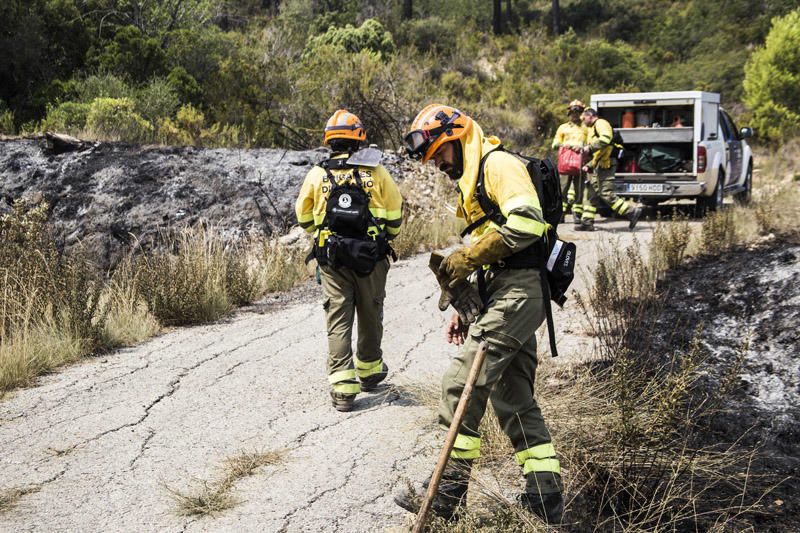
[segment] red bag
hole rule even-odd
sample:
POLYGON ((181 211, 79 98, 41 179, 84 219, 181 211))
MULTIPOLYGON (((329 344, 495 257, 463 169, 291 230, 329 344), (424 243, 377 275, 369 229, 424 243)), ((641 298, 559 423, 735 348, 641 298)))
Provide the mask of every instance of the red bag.
POLYGON ((583 154, 580 152, 576 152, 565 146, 559 148, 557 169, 560 174, 574 176, 580 176, 583 163, 583 154))

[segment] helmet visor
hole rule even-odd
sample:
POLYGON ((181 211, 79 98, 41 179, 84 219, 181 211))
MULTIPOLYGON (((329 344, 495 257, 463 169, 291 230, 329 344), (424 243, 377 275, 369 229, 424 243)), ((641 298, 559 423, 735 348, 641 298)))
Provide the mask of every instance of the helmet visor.
POLYGON ((404 136, 404 141, 408 155, 414 159, 421 159, 425 152, 432 142, 432 138, 429 131, 425 130, 414 130, 404 136))

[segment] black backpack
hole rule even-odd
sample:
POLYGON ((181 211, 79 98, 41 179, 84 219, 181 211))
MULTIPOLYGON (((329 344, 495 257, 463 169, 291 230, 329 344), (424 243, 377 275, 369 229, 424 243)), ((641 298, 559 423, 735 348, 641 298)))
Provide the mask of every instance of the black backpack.
MULTIPOLYGON (((557 356, 552 310, 550 299, 561 307, 567 301, 566 292, 574 277, 576 250, 575 244, 558 239, 557 228, 563 215, 562 192, 558 173, 550 158, 540 159, 513 153, 526 163, 526 168, 535 188, 546 225, 546 230, 541 239, 533 245, 506 258, 503 262, 508 268, 539 268, 542 277, 545 305, 551 352, 553 357, 557 356)), ((506 150, 501 146, 484 155, 480 162, 475 194, 484 215, 481 219, 472 223, 461 233, 462 238, 490 219, 500 227, 507 222, 499 207, 490 200, 485 192, 484 175, 485 162, 490 154, 506 150)), ((479 269, 479 290, 483 272, 479 269)))
POLYGON ((370 196, 366 191, 357 168, 346 164, 345 160, 327 160, 319 165, 325 170, 331 188, 326 205, 326 213, 321 226, 327 233, 315 241, 313 250, 307 259, 315 258, 320 266, 327 265, 333 268, 348 267, 361 276, 369 275, 374 269, 377 263, 389 255, 396 257, 388 242, 385 230, 381 230, 379 224, 369 210, 370 196), (331 171, 331 167, 352 169, 353 182, 338 181, 331 171), (370 231, 370 226, 378 229, 377 233, 370 231))
MULTIPOLYGON (((611 155, 611 159, 614 161, 618 161, 624 158, 624 148, 623 139, 621 134, 617 128, 613 128, 612 139, 610 144, 612 148, 611 155)), ((593 125, 595 138, 597 137, 596 124, 594 127, 593 125)))

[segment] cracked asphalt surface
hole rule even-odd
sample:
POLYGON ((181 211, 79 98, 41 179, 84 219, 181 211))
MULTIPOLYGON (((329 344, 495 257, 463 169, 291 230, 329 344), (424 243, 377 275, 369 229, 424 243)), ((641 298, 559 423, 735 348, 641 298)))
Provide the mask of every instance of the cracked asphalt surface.
MULTIPOLYGON (((390 369, 389 386, 375 393, 360 395, 353 413, 338 413, 330 407, 325 369, 326 337, 320 297, 307 287, 288 305, 267 302, 218 323, 170 331, 141 345, 89 359, 40 379, 34 387, 18 390, 0 404, 0 490, 33 488, 12 509, 0 514, 0 531, 374 531, 408 522, 409 515, 392 503, 392 492, 408 479, 420 479, 429 474, 442 440, 431 407, 420 404, 409 391, 416 386, 437 390, 440 376, 456 349, 446 344, 442 331, 449 314, 437 311, 438 291, 424 254, 392 265, 387 288, 384 349, 390 369), (166 487, 184 491, 218 476, 223 460, 240 452, 286 450, 285 459, 278 465, 261 467, 254 476, 237 482, 232 493, 239 503, 234 508, 214 516, 180 517, 166 487)), ((591 340, 585 333, 573 299, 556 316, 562 358, 548 358, 544 328, 539 331, 542 364, 565 364, 590 353, 591 340)), ((562 236, 578 243, 578 258, 583 277, 572 286, 583 291, 587 269, 593 264, 598 244, 617 234, 626 244, 632 239, 625 222, 608 222, 593 236, 562 230, 562 236)), ((635 233, 642 242, 649 239, 652 224, 642 222, 635 233)))

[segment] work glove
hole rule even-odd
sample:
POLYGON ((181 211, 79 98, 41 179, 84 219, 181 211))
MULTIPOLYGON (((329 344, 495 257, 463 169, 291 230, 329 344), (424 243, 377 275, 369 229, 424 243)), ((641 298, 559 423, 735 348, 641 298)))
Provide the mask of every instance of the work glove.
POLYGON ((483 236, 471 246, 460 248, 448 256, 439 267, 439 276, 447 280, 448 285, 452 287, 464 280, 475 270, 485 265, 490 265, 512 254, 513 250, 504 242, 501 235, 496 231, 491 231, 483 236))
POLYGON ((432 252, 430 259, 429 266, 436 276, 441 289, 441 294, 438 303, 439 311, 445 311, 451 304, 456 311, 459 317, 464 324, 468 324, 474 322, 481 313, 483 305, 479 294, 476 288, 471 284, 465 281, 458 282, 454 287, 450 287, 446 279, 440 276, 439 271, 440 266, 445 258, 437 252, 432 252))

